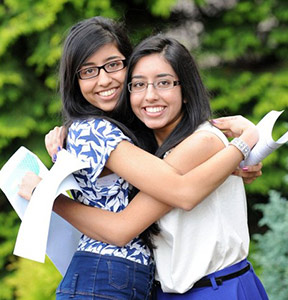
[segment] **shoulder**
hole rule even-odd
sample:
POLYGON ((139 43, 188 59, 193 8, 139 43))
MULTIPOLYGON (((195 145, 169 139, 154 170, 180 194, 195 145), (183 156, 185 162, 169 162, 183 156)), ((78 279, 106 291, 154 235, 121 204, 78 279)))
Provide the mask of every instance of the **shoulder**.
POLYGON ((183 147, 203 149, 204 148, 209 148, 213 151, 214 148, 216 153, 218 151, 226 145, 227 138, 226 137, 220 130, 212 125, 208 122, 205 122, 198 127, 195 132, 186 138, 183 142, 178 145, 182 147, 183 147))
POLYGON ((210 126, 205 125, 195 132, 189 136, 174 148, 165 159, 169 163, 175 166, 177 165, 181 165, 181 169, 186 172, 190 170, 198 165, 202 163, 214 155, 219 151, 225 147, 225 144, 220 137, 211 130, 210 126))
POLYGON ((212 134, 219 139, 226 145, 228 144, 228 140, 226 136, 225 136, 223 132, 216 127, 212 125, 212 124, 208 122, 205 122, 200 125, 199 125, 194 134, 198 134, 202 132, 202 134, 204 131, 204 134, 201 135, 204 136, 205 136, 205 134, 209 135, 208 133, 212 134))
POLYGON ((100 118, 94 118, 92 119, 78 120, 73 122, 71 126, 71 129, 80 129, 80 128, 84 129, 89 128, 89 129, 94 128, 99 128, 103 127, 112 128, 118 127, 106 119, 100 118))
POLYGON ((90 136, 90 137, 94 135, 102 139, 109 138, 109 139, 114 136, 115 138, 128 139, 120 129, 113 123, 108 120, 101 118, 96 118, 92 119, 82 120, 76 121, 74 122, 69 129, 69 132, 78 136, 90 136))

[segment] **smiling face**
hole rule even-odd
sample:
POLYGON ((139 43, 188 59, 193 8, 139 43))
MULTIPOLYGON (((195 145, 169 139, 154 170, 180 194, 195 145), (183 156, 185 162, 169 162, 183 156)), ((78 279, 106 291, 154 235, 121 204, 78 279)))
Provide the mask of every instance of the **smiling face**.
MULTIPOLYGON (((85 99, 94 106, 99 108, 104 111, 112 111, 114 108, 119 98, 120 94, 122 90, 126 72, 126 68, 112 73, 108 73, 102 68, 98 76, 88 79, 83 80, 78 78, 80 89, 85 99)), ((87 59, 80 69, 86 68, 89 73, 89 67, 101 66, 107 63, 125 59, 113 42, 103 46, 97 51, 87 59)))
MULTIPOLYGON (((144 91, 136 93, 131 93, 130 96, 131 106, 134 113, 145 125, 153 130, 159 145, 163 142, 179 122, 180 122, 182 114, 182 104, 181 85, 174 86, 173 88, 166 90, 161 90, 157 89, 150 83, 144 91)), ((132 73, 132 83, 137 84, 137 81, 151 83, 161 80, 164 84, 166 79, 175 81, 179 80, 171 65, 166 61, 162 55, 158 54, 151 54, 140 59, 136 64, 132 73)))

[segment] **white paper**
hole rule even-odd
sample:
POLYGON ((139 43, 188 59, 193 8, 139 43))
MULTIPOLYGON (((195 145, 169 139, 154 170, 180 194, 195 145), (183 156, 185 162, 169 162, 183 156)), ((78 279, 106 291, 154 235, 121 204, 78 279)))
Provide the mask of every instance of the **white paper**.
POLYGON ((11 157, 2 168, 0 172, 0 187, 3 191, 10 202, 12 206, 22 221, 24 213, 29 202, 23 198, 18 195, 18 184, 21 182, 22 178, 27 171, 32 171, 39 176, 43 178, 48 172, 48 170, 44 164, 40 160, 36 155, 24 147, 20 147, 11 157))
POLYGON ((288 131, 280 138, 276 141, 273 140, 272 135, 273 128, 276 121, 283 111, 276 111, 272 110, 264 116, 262 120, 257 124, 257 126, 259 133, 259 140, 253 148, 250 153, 247 159, 241 162, 240 167, 257 164, 260 162, 270 154, 288 141, 288 131))
POLYGON ((88 167, 87 163, 84 163, 73 156, 65 150, 61 150, 57 155, 57 160, 49 172, 37 156, 24 147, 20 147, 16 153, 11 157, 1 170, 0 175, 0 187, 3 191, 19 216, 22 220, 19 230, 13 254, 40 262, 45 262, 45 252, 63 276, 64 275, 78 244, 81 233, 70 224, 52 211, 53 204, 56 197, 61 193, 65 194, 67 190, 80 189, 72 174, 77 170, 88 167), (29 170, 34 172, 42 178, 29 202, 18 195, 18 185, 21 181, 24 174, 29 170))

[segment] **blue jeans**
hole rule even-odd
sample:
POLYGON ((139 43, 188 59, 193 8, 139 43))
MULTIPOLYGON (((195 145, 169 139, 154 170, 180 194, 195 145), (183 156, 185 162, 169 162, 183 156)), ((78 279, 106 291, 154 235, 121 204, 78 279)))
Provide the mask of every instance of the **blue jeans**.
POLYGON ((59 300, 67 299, 72 300, 81 300, 110 299, 124 300, 135 299, 144 300, 149 299, 154 276, 154 263, 148 266, 137 263, 130 260, 118 257, 98 254, 82 251, 77 251, 74 255, 66 273, 63 279, 60 283, 56 291, 56 299, 59 300))
MULTIPOLYGON (((217 284, 213 287, 196 287, 191 289, 183 294, 167 293, 163 293, 160 287, 157 288, 157 300, 182 300, 186 299, 195 300, 268 300, 268 297, 262 284, 254 272, 252 265, 249 271, 237 277, 223 282, 223 284, 218 286, 217 284)), ((205 279, 211 279, 238 271, 245 267, 249 263, 246 259, 242 261, 231 266, 211 274, 205 277, 205 279)))

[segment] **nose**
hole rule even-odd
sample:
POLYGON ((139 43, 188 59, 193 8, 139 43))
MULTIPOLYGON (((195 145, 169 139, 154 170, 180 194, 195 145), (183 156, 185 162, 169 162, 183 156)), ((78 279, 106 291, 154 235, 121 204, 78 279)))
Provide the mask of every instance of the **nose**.
POLYGON ((159 100, 159 95, 156 89, 152 83, 149 83, 145 92, 145 100, 149 102, 153 102, 157 100, 158 98, 159 100))
POLYGON ((99 76, 98 74, 98 79, 97 81, 98 85, 103 86, 109 86, 109 85, 112 81, 112 79, 111 75, 104 70, 105 69, 100 69, 99 76))

